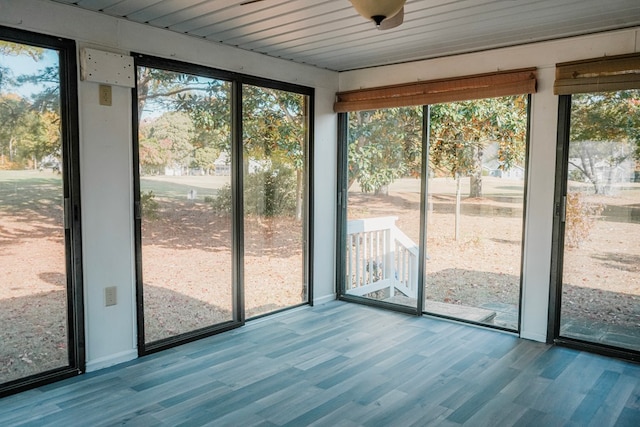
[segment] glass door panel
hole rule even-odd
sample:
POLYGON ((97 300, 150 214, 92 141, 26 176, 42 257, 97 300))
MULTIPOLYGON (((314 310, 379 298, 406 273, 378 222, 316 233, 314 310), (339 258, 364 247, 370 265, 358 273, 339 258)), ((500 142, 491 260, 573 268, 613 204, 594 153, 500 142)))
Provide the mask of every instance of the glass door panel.
POLYGON ((560 336, 637 351, 640 351, 640 173, 638 135, 640 128, 640 90, 572 95, 567 170, 561 306, 560 336))
POLYGON ((141 246, 139 280, 143 285, 144 343, 157 342, 232 321, 234 317, 234 292, 232 268, 231 155, 231 83, 197 75, 138 65, 138 157, 140 234, 141 246))
POLYGON ((348 114, 347 184, 347 218, 345 249, 345 275, 343 295, 417 308, 421 214, 422 141, 423 107, 408 107, 354 112, 348 114))
POLYGON ((521 280, 521 266, 526 163, 527 97, 519 96, 431 105, 431 118, 427 207, 427 258, 425 270, 425 312, 442 316, 514 330, 518 330, 521 280))
POLYGON ((309 131, 308 96, 287 91, 248 85, 243 85, 243 187, 244 209, 244 296, 246 317, 250 318, 309 302, 306 272, 306 234, 307 150, 309 131))
POLYGON ((61 135, 60 63, 58 51, 0 40, 0 325, 0 383, 5 383, 70 365, 68 313, 68 289, 64 219, 63 146, 61 135))

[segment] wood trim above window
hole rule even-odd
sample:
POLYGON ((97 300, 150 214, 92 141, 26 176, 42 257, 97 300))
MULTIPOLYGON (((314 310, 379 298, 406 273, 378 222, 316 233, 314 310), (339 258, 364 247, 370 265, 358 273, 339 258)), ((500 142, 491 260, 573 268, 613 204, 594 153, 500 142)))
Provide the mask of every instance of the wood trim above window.
POLYGON ((535 93, 536 89, 536 68, 522 69, 442 79, 365 89, 337 93, 334 108, 334 112, 343 112, 423 105, 487 98, 535 93))
POLYGON ((556 64, 556 79, 554 85, 554 95, 567 95, 577 93, 582 93, 636 89, 640 89, 640 53, 630 54, 575 61, 556 64))

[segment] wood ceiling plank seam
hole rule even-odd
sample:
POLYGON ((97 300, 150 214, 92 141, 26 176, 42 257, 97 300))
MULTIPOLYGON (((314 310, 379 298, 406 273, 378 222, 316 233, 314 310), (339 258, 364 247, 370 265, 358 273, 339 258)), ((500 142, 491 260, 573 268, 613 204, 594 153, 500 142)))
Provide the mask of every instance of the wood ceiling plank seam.
POLYGON ((187 33, 200 28, 212 25, 216 23, 225 22, 229 20, 235 19, 239 16, 244 16, 258 13, 263 10, 272 8, 276 4, 282 4, 290 2, 292 0, 269 0, 269 1, 250 4, 241 8, 237 5, 233 5, 217 11, 204 13, 202 15, 194 17, 180 23, 169 26, 171 29, 182 32, 187 33))
POLYGON ((159 2, 128 15, 129 19, 139 22, 149 23, 154 20, 161 18, 180 10, 199 4, 206 2, 208 0, 163 0, 159 2))
MULTIPOLYGON (((306 21, 287 24, 267 30, 263 31, 259 39, 255 39, 255 37, 243 36, 232 39, 228 39, 227 42, 232 43, 243 48, 253 49, 258 46, 271 46, 272 44, 268 44, 268 40, 278 39, 295 40, 299 38, 301 32, 303 36, 306 32, 321 26, 325 34, 330 34, 333 29, 339 29, 348 26, 359 25, 360 21, 357 17, 347 18, 343 19, 337 16, 335 20, 327 15, 328 20, 324 21, 323 17, 313 18, 306 21)), ((273 44, 279 44, 277 41, 273 44)))
POLYGON ((101 11, 105 8, 114 6, 127 0, 81 0, 79 1, 71 2, 79 7, 95 11, 101 11))
POLYGON ((126 0, 116 4, 102 9, 103 12, 113 16, 126 17, 130 14, 154 4, 159 2, 163 0, 126 0))
POLYGON ((245 31, 240 31, 236 28, 232 28, 227 31, 205 34, 205 37, 218 39, 236 45, 252 41, 259 41, 263 44, 269 44, 268 40, 279 35, 293 33, 297 31, 303 31, 321 27, 325 33, 329 33, 331 28, 339 28, 346 24, 351 25, 357 21, 357 17, 342 19, 341 11, 328 11, 308 18, 298 19, 284 24, 278 23, 275 25, 269 21, 266 21, 245 27, 245 31))
POLYGON ((270 9, 271 14, 267 16, 260 12, 213 24, 189 31, 190 34, 194 34, 205 37, 210 36, 222 40, 226 40, 230 36, 224 36, 225 33, 238 34, 251 33, 256 28, 270 28, 275 27, 291 20, 297 20, 298 18, 306 18, 315 12, 320 14, 333 12, 334 8, 332 6, 333 0, 328 0, 310 7, 292 9, 285 4, 270 9))
POLYGON ((183 23, 185 23, 193 19, 206 15, 213 15, 223 10, 229 10, 229 8, 223 9, 211 10, 210 0, 199 0, 201 1, 196 1, 191 5, 156 18, 148 21, 150 25, 166 28, 183 23))

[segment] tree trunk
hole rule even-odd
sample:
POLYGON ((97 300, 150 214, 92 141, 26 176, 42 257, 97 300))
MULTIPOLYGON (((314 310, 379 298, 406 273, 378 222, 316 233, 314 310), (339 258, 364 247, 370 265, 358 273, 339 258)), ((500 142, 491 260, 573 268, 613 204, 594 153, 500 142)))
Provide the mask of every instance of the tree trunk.
POLYGON ((460 236, 460 224, 461 198, 461 177, 457 173, 456 178, 456 195, 455 218, 455 240, 458 241, 460 236))
POLYGON ((478 198, 482 197, 482 168, 483 148, 479 146, 475 149, 474 170, 470 176, 470 186, 469 197, 474 198, 478 198))
POLYGON ((302 221, 303 211, 303 181, 304 175, 302 170, 296 170, 296 218, 298 221, 302 221))

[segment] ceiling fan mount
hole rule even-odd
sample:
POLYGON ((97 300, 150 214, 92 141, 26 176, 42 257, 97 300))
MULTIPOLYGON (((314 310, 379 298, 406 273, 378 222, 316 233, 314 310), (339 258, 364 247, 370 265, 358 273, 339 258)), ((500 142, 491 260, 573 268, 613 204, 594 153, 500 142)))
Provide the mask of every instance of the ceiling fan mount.
MULTIPOLYGON (((385 30, 397 27, 403 22, 404 14, 404 5, 406 0, 349 0, 357 12, 364 17, 373 21, 379 30, 385 30)), ((239 4, 242 6, 264 1, 265 0, 247 0, 239 4)))

